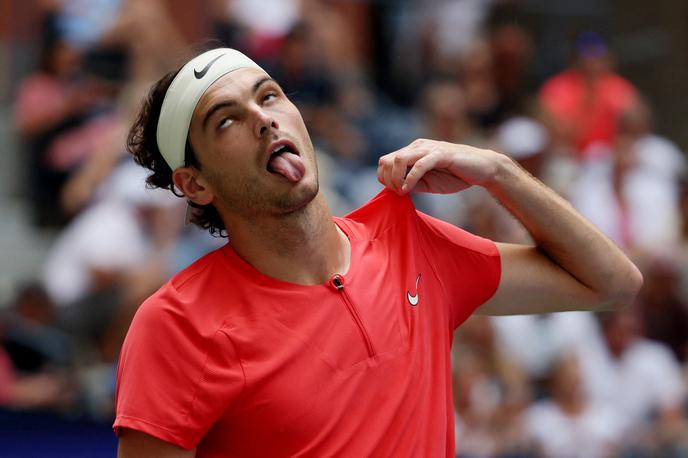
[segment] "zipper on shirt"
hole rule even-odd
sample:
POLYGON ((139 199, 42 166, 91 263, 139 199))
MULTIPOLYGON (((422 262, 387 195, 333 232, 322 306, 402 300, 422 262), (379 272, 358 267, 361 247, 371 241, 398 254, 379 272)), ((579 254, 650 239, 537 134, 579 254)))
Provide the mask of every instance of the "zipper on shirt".
POLYGON ((363 324, 361 317, 344 287, 344 280, 340 275, 336 274, 332 278, 330 282, 333 287, 338 291, 342 300, 347 308, 360 332, 365 343, 370 358, 375 356, 375 351, 371 340, 363 324))

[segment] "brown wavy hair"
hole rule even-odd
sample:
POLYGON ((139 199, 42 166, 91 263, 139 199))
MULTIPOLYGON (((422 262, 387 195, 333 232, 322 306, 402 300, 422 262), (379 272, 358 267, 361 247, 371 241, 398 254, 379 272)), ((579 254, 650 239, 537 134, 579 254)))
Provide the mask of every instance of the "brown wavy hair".
MULTIPOLYGON (((172 170, 163 157, 158 147, 156 138, 157 126, 163 101, 167 90, 180 69, 167 74, 157 81, 151 88, 143 102, 136 120, 130 129, 127 140, 127 149, 138 164, 148 169, 152 172, 147 178, 147 185, 152 188, 161 188, 168 189, 180 198, 184 196, 175 188, 172 178, 172 170)), ((190 208, 190 221, 202 228, 208 230, 214 236, 227 237, 227 231, 218 211, 212 204, 204 205, 199 205, 187 199, 190 208)), ((201 166, 187 137, 185 148, 184 165, 194 167, 200 171, 201 166)))

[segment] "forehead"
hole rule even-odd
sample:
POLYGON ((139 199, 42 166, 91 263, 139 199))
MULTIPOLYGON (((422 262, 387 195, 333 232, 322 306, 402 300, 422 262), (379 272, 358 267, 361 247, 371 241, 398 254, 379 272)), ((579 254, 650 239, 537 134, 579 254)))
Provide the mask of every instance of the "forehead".
POLYGON ((240 102, 241 98, 251 94, 254 84, 267 76, 268 76, 264 71, 253 68, 241 68, 228 73, 222 76, 209 86, 197 103, 192 119, 195 119, 203 115, 210 106, 221 99, 226 100, 230 99, 234 101, 240 102))

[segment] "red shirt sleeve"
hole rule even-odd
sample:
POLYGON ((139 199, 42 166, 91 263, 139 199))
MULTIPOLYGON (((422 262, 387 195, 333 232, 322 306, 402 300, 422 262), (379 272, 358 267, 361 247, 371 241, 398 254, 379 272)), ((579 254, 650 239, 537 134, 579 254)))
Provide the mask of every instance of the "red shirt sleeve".
POLYGON ((144 303, 136 314, 123 345, 117 373, 116 418, 113 427, 116 433, 121 427, 134 429, 188 449, 194 448, 218 418, 227 411, 243 389, 245 381, 243 370, 230 335, 220 325, 217 329, 203 331, 191 326, 179 309, 179 301, 175 288, 168 284, 157 294, 144 303))
POLYGON ((419 219, 419 229, 422 248, 428 259, 447 296, 448 311, 452 328, 456 328, 495 293, 501 277, 501 262, 499 252, 493 241, 471 234, 455 226, 417 211, 419 219))

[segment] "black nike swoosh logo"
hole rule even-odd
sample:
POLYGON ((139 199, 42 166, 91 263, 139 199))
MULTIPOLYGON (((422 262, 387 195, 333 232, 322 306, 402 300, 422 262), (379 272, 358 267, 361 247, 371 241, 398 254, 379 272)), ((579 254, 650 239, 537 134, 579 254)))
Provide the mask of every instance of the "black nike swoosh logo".
POLYGON ((221 54, 209 62, 200 72, 195 69, 194 70, 194 76, 198 79, 202 79, 204 76, 208 71, 215 61, 224 56, 226 54, 221 54))

